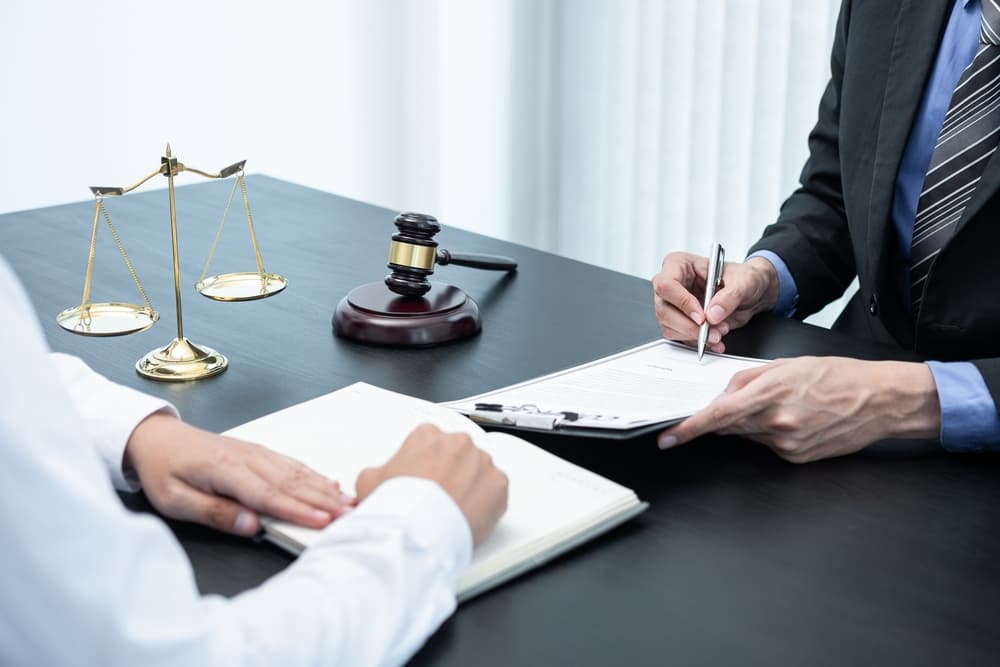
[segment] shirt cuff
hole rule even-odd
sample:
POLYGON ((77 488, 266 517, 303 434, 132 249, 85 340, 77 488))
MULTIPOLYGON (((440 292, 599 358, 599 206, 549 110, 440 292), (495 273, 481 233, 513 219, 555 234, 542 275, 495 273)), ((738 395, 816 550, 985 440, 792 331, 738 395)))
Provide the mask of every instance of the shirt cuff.
POLYGON ((777 273, 779 281, 779 295, 773 311, 783 317, 789 318, 793 316, 797 308, 799 297, 795 281, 786 264, 776 253, 768 250, 761 250, 748 255, 747 260, 756 257, 760 257, 769 261, 774 267, 777 273))
POLYGON ((970 362, 946 362, 928 361, 937 389, 941 410, 941 444, 947 450, 953 452, 976 452, 1000 448, 1000 420, 993 399, 979 370, 970 362))
POLYGON ((439 553, 437 560, 446 571, 446 575, 453 585, 453 591, 457 586, 458 578, 471 562, 473 547, 471 529, 465 516, 451 497, 435 482, 426 478, 408 477, 395 477, 382 483, 347 516, 336 520, 331 526, 365 517, 401 517, 407 528, 407 538, 411 545, 423 551, 439 553))
POLYGON ((135 471, 126 471, 123 467, 125 449, 133 431, 144 419, 154 413, 162 411, 178 416, 176 409, 168 402, 111 381, 91 369, 79 358, 59 353, 51 353, 50 358, 82 421, 88 438, 104 462, 115 488, 122 491, 137 491, 141 486, 135 471))

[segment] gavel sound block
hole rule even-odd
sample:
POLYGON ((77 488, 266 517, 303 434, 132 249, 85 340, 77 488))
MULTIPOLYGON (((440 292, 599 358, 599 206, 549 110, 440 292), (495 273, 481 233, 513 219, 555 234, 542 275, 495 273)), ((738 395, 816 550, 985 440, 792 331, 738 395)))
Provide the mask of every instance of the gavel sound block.
POLYGON ((427 277, 433 273, 435 264, 453 264, 481 269, 511 271, 516 270, 517 263, 506 257, 453 253, 439 247, 433 237, 442 229, 434 216, 416 213, 400 213, 393 222, 399 231, 391 238, 388 266, 392 272, 381 282, 367 283, 356 288, 339 302, 331 322, 336 335, 371 344, 401 346, 431 346, 472 336, 481 330, 482 325, 478 305, 460 289, 452 285, 428 281, 427 277))

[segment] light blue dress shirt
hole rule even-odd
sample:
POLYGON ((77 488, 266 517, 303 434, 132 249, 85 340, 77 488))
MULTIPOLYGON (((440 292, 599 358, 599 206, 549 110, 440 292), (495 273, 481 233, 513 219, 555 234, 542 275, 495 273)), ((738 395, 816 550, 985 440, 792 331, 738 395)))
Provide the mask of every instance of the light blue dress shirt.
MULTIPOLYGON (((897 285, 904 303, 910 302, 908 269, 910 244, 919 196, 934 147, 955 87, 964 69, 972 60, 978 47, 981 19, 981 6, 979 0, 955 0, 943 38, 902 158, 895 186, 892 219, 898 256, 903 270, 897 272, 897 285)), ((949 451, 980 451, 986 449, 1000 449, 1000 418, 982 375, 972 363, 928 361, 928 365, 936 383, 942 412, 941 443, 949 451)), ((750 255, 766 258, 774 265, 779 277, 779 298, 774 311, 788 318, 794 314, 798 299, 798 288, 784 261, 774 252, 763 250, 750 255)))

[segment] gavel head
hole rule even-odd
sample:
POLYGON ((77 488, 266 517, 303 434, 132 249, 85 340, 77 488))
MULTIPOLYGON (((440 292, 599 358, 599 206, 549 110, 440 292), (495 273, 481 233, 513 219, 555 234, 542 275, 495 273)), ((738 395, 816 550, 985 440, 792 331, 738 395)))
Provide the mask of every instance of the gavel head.
POLYGON ((436 251, 438 244, 432 237, 442 229, 434 216, 419 213, 403 212, 395 218, 394 223, 399 231, 392 236, 389 253, 388 266, 392 271, 385 279, 385 283, 391 291, 404 296, 421 296, 430 290, 431 285, 427 278, 433 271, 437 256, 436 251))

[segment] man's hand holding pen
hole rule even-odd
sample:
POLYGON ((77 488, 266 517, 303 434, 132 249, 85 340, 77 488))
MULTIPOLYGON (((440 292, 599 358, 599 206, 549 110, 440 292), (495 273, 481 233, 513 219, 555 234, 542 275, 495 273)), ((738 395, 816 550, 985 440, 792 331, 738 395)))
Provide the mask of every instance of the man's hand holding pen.
MULTIPOLYGON (((851 453, 880 438, 932 438, 940 431, 940 410, 933 377, 925 364, 896 362, 872 362, 830 357, 801 357, 777 361, 735 374, 726 390, 703 410, 660 434, 658 444, 665 449, 687 442, 707 433, 737 434, 765 444, 787 461, 803 462, 851 453)), ((709 275, 709 258, 674 252, 665 258, 661 272, 653 278, 655 313, 665 338, 691 343, 697 339, 702 322, 710 323, 707 348, 717 354, 726 351, 722 338, 732 330, 744 325, 758 312, 774 309, 779 293, 778 276, 771 262, 761 257, 724 265, 721 285, 705 308, 702 304, 709 275)))
POLYGON ((664 258, 661 271, 652 278, 655 314, 664 338, 694 345, 698 341, 700 327, 705 321, 709 324, 706 349, 718 353, 725 352, 724 336, 734 329, 744 326, 756 313, 772 309, 777 302, 779 290, 778 276, 772 264, 761 257, 752 258, 743 263, 727 262, 723 264, 720 287, 715 291, 706 308, 703 304, 710 274, 710 258, 681 252, 669 254, 664 258))

